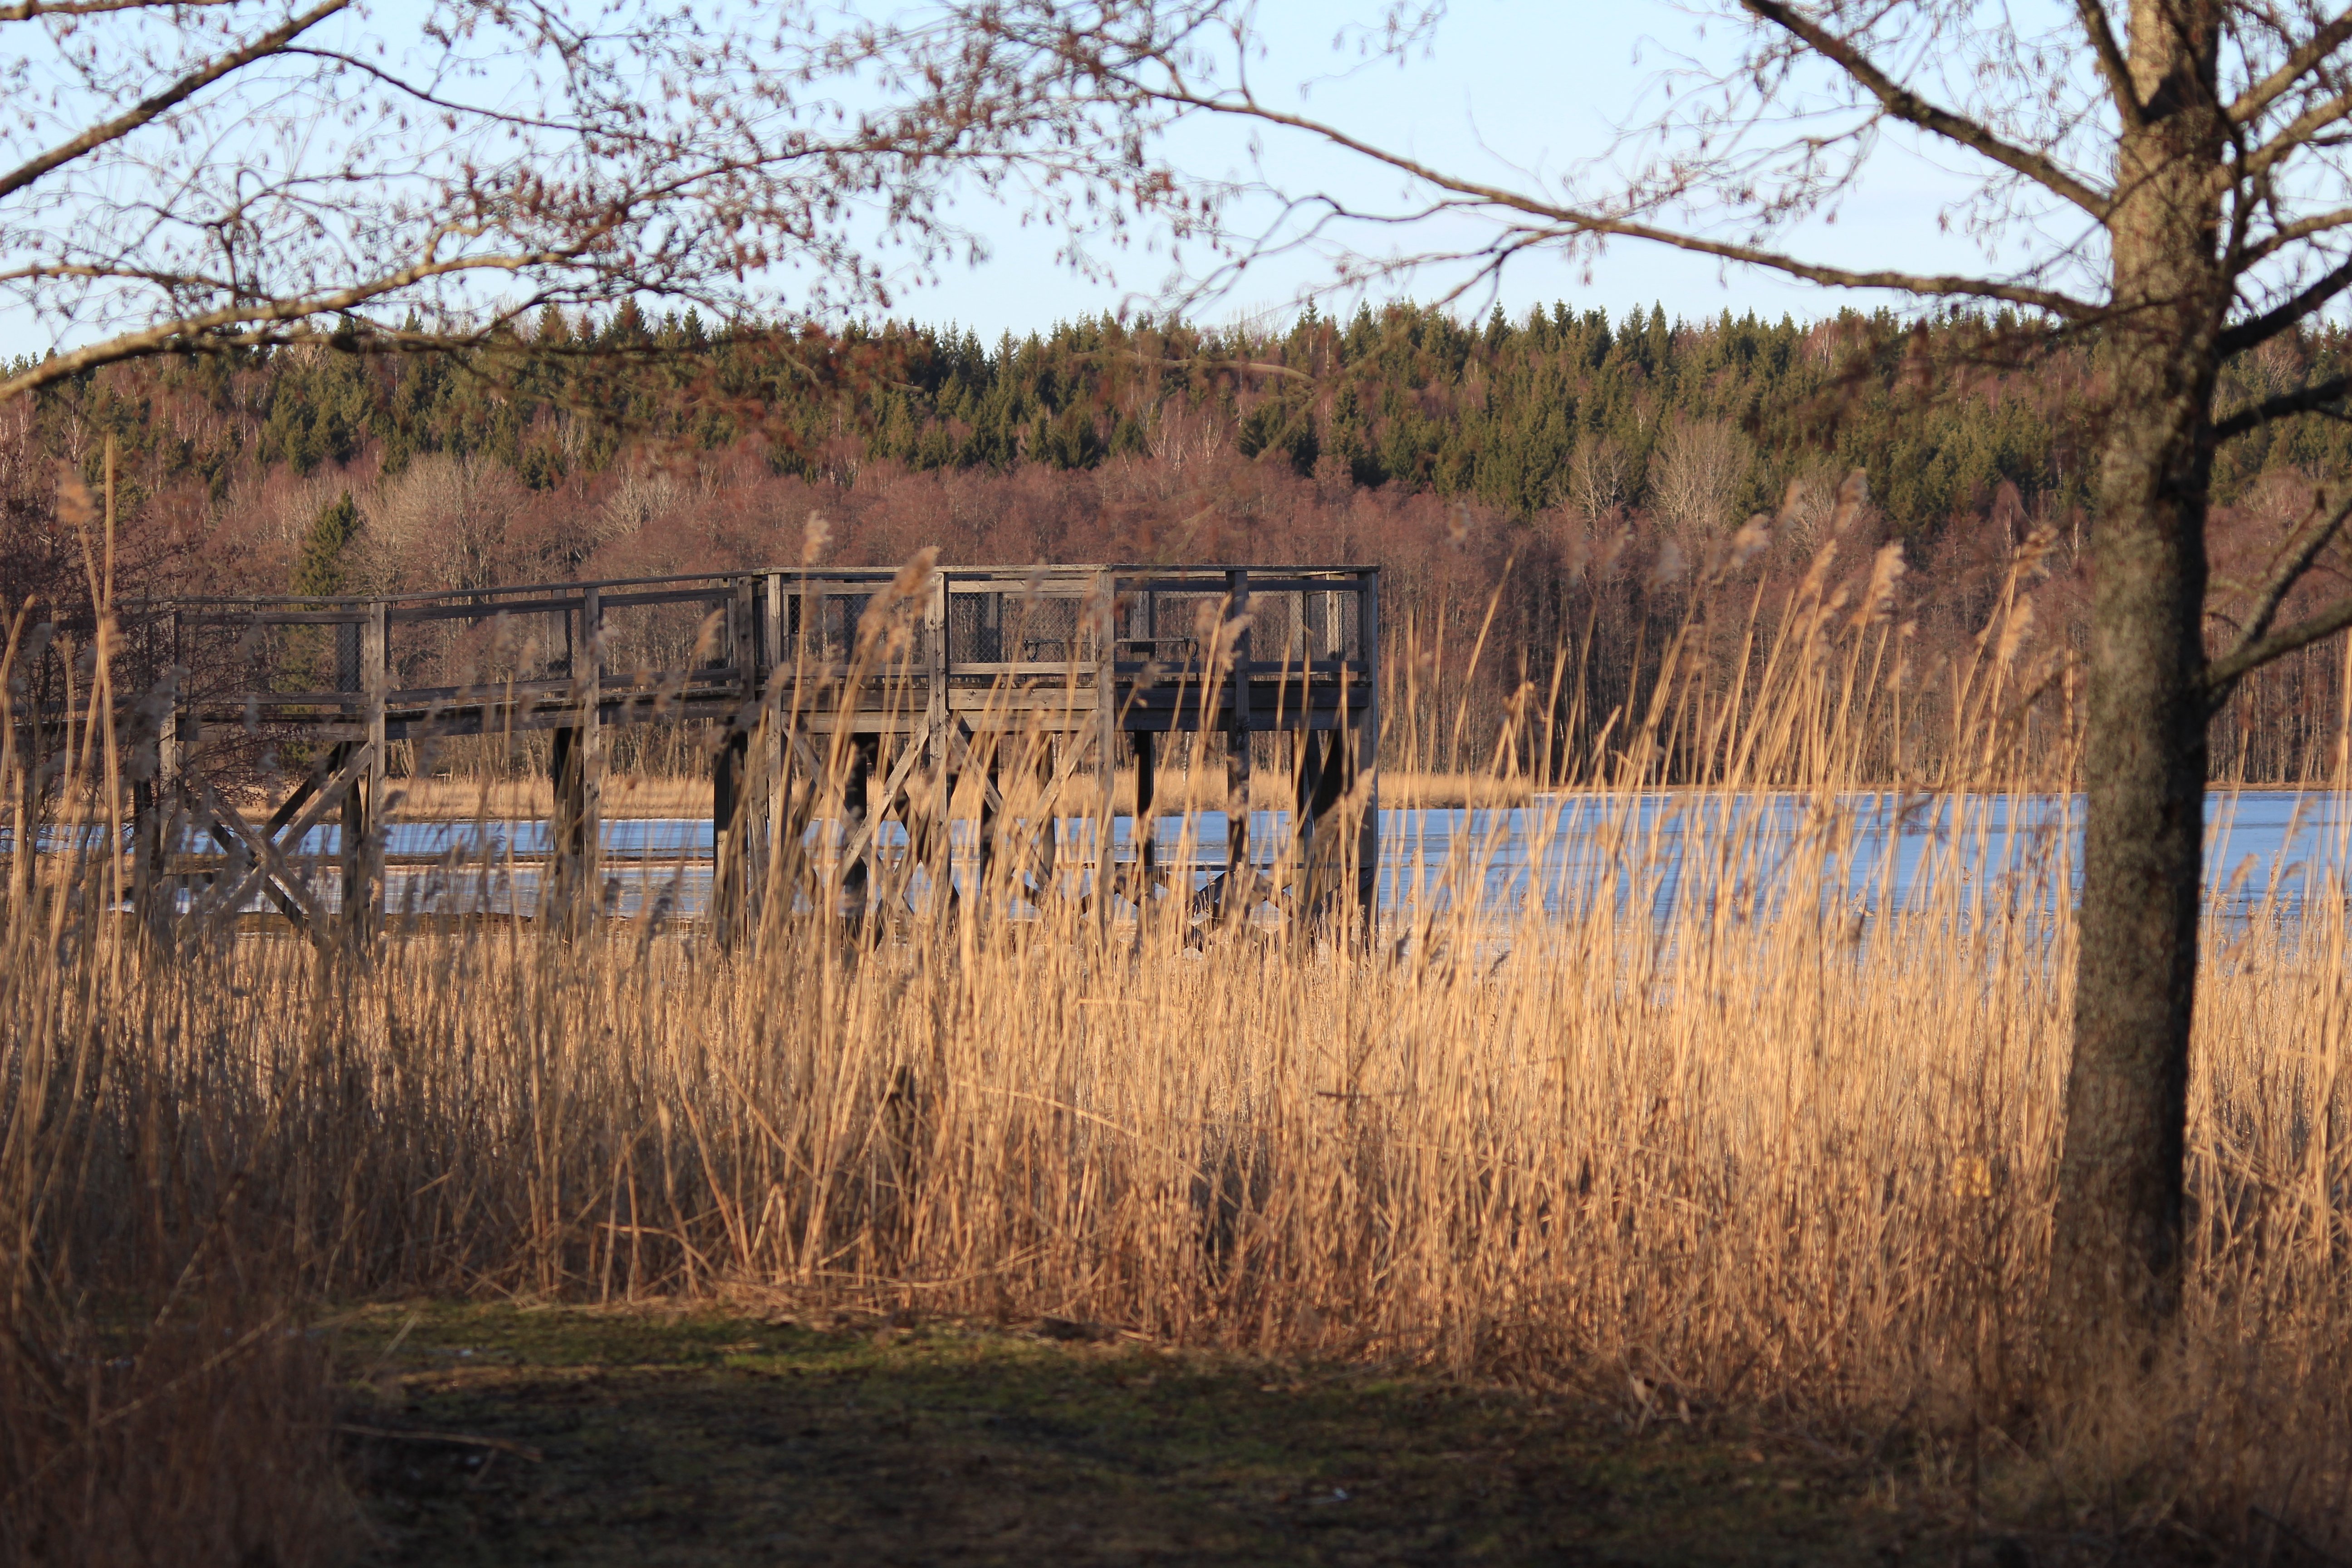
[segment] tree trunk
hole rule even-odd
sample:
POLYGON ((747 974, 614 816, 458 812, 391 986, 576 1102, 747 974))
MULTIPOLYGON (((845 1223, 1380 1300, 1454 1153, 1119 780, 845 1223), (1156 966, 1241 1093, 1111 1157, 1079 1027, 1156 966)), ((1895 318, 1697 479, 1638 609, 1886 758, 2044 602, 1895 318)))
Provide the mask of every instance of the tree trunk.
POLYGON ((2104 334, 2112 378, 2092 545, 2095 577, 2085 712, 2086 827, 2074 1038, 2052 1263, 2052 1335, 2063 1364, 2130 1344, 2139 1349, 2177 1304, 2182 1235, 2183 1160, 2190 1026, 2196 978, 2207 721, 2201 619, 2207 576, 2205 529, 2218 335, 2229 298, 2216 258, 2215 202, 2208 178, 2220 153, 2213 83, 2219 33, 2170 5, 2139 0, 2131 21, 2132 67, 2148 117, 2123 137, 2110 236, 2116 310, 2104 334))

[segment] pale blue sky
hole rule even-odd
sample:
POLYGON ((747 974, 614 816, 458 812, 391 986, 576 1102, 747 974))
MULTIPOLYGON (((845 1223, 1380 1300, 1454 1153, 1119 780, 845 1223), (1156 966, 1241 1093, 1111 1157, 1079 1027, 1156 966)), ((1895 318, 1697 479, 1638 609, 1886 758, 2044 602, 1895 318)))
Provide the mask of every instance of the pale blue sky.
MULTIPOLYGON (((1348 28, 1379 22, 1385 0, 1260 0, 1256 17, 1265 49, 1250 68, 1264 102, 1303 108, 1352 132, 1435 165, 1510 185, 1578 168, 1608 154, 1619 126, 1643 123, 1659 110, 1662 72, 1690 59, 1720 64, 1738 30, 1665 0, 1542 5, 1500 0, 1454 0, 1427 45, 1402 66, 1334 46, 1348 28)), ((1102 310, 1149 309, 1168 290, 1171 266, 1163 248, 1109 253, 1116 279, 1087 279, 1055 260, 1058 235, 975 196, 956 209, 961 222, 984 237, 992 257, 976 267, 954 266, 932 284, 900 289, 890 313, 900 319, 971 327, 990 340, 1102 310)), ((1845 305, 1909 304, 1897 297, 1845 295, 1654 247, 1622 242, 1594 259, 1533 252, 1517 260, 1500 284, 1499 301, 1515 315, 1558 300, 1621 314, 1658 302, 1684 319, 1730 311, 1818 318, 1845 305)), ((1817 225, 1790 237, 1790 247, 1837 264, 1982 271, 1987 260, 1938 221, 1965 182, 1890 140, 1864 186, 1844 204, 1834 227, 1817 225)), ((1181 126, 1167 148, 1181 165, 1201 177, 1261 178, 1294 192, 1330 192, 1360 207, 1391 207, 1405 196, 1402 177, 1304 136, 1278 133, 1257 140, 1239 122, 1226 121, 1181 126)), ((1272 324, 1295 313, 1303 292, 1331 281, 1329 259, 1292 254, 1260 263, 1192 315, 1213 324, 1244 317, 1272 324)), ((13 355, 84 342, 120 324, 103 309, 37 318, 13 300, 0 304, 0 346, 13 355)), ((348 19, 351 42, 381 37, 397 60, 416 48, 415 0, 383 0, 371 15, 348 19)), ((1458 219, 1453 228, 1394 236, 1358 230, 1356 243, 1415 249, 1476 245, 1486 232, 1458 219)), ((1380 286, 1370 298, 1437 299, 1462 277, 1441 270, 1380 286)), ((777 316, 803 306, 789 262, 772 275, 777 316)), ((1265 220, 1274 209, 1244 201, 1231 215, 1239 228, 1265 220)), ((1493 296, 1482 288, 1456 306, 1481 314, 1493 296)), ((1935 47, 1924 38, 1914 51, 1932 76, 1935 47)), ((1198 269, 1214 259, 1196 249, 1186 259, 1198 269)), ((1349 310, 1356 300, 1327 299, 1325 309, 1349 310)), ((137 297, 125 297, 123 311, 147 308, 137 297)))
MULTIPOLYGON (((1259 13, 1271 49, 1253 69, 1266 101, 1297 105, 1297 83, 1320 76, 1307 108, 1438 166, 1508 180, 1516 168, 1552 174, 1606 153, 1618 125, 1640 122, 1655 110, 1661 74, 1681 56, 1720 54, 1726 38, 1720 23, 1703 37, 1691 10, 1654 0, 1538 5, 1505 0, 1457 0, 1435 31, 1431 51, 1402 68, 1383 60, 1333 79, 1352 59, 1330 46, 1347 24, 1378 19, 1380 0, 1269 0, 1259 13)), ((1559 299, 1621 312, 1657 301, 1685 318, 1730 310, 1818 317, 1844 305, 1905 304, 1895 296, 1842 293, 1630 241, 1615 245, 1592 266, 1538 252, 1512 264, 1499 299, 1513 314, 1559 299)), ((992 240, 993 259, 901 296, 898 313, 927 321, 962 321, 987 337, 1043 328, 1058 319, 1149 300, 1167 276, 1164 258, 1132 255, 1118 259, 1116 285, 1090 284, 1053 265, 1054 237, 972 205, 963 216, 992 240)), ((1988 262, 1969 240, 1941 230, 1940 209, 1963 185, 1958 176, 1891 143, 1881 150, 1868 184, 1832 226, 1814 226, 1799 236, 1807 253, 1836 262, 1980 271, 1988 262)), ((1395 197, 1402 182, 1345 155, 1295 139, 1265 141, 1258 153, 1270 174, 1286 184, 1337 191, 1368 203, 1395 197)), ((1297 257, 1263 265, 1203 314, 1213 319, 1293 310, 1300 289, 1329 280, 1328 268, 1297 257)), ((1185 132, 1175 146, 1192 171, 1214 176, 1248 172, 1248 138, 1228 123, 1185 132)), ((1444 292, 1453 279, 1435 274, 1397 289, 1424 300, 1444 292)), ((1462 307, 1484 311, 1483 292, 1462 307)))

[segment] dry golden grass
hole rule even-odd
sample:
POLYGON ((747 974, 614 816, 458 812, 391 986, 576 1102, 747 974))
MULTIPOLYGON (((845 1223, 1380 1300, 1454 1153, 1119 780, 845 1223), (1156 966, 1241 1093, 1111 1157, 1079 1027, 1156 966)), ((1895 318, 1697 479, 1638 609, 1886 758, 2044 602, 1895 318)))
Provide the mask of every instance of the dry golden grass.
MULTIPOLYGON (((2118 1365, 2112 1390, 2053 1406, 2040 1385, 2039 1311, 2071 994, 2071 930, 2056 839, 2016 853, 2004 883, 1934 856, 1907 910, 1863 922, 1834 866, 1854 847, 1855 803, 1839 786, 1879 692, 1841 650, 1883 634, 1798 606, 1779 684, 1696 716, 1721 793, 1683 790, 1662 816, 1642 764, 1579 796, 1603 887, 1643 888, 1676 864, 1686 895, 1662 915, 1640 899, 1589 898, 1561 912, 1434 900, 1375 929, 1192 925, 1163 905, 1139 922, 1048 895, 1036 920, 982 919, 987 898, 845 929, 831 885, 726 947, 706 931, 613 923, 568 943, 530 925, 395 930, 366 952, 184 927, 157 935, 17 876, 0 911, 0 1009, 11 1093, 0 1113, 0 1217, 12 1313, 0 1411, 46 1400, 53 1427, 7 1418, 17 1452, 79 1452, 87 1417, 42 1381, 43 1338, 70 1337, 100 1291, 158 1322, 248 1271, 312 1301, 400 1291, 613 1300, 673 1296, 1097 1321, 1170 1342, 1480 1371, 1580 1391, 1647 1422, 1745 1412, 1947 1498, 1957 1518, 2027 1532, 2049 1552, 2231 1557, 2287 1538, 2341 1552, 2352 1470, 2346 1062, 2352 983, 2342 897, 2217 933, 2198 1018, 2187 1304, 2153 1366, 2118 1365), (1724 803, 1767 784, 1811 802, 1792 849, 1724 803)), ((2036 782, 1990 742, 1978 776, 1921 782, 1928 802, 2036 782)), ((1488 847, 1465 846, 1450 886, 1476 887, 1488 847)))
MULTIPOLYGON (((545 818, 551 810, 551 791, 546 779, 532 777, 467 778, 458 777, 401 780, 397 812, 409 820, 452 821, 545 818)), ((1383 808, 1524 806, 1535 793, 1526 779, 1389 769, 1381 778, 1383 808)), ((707 817, 711 808, 712 787, 707 778, 614 773, 604 782, 603 805, 606 816, 625 818, 707 817)), ((1160 772, 1154 802, 1163 813, 1224 810, 1229 789, 1221 766, 1194 775, 1176 767, 1160 772)), ((1295 799, 1293 781, 1286 773, 1265 770, 1252 778, 1251 801, 1256 810, 1289 811, 1295 799)), ((1061 806, 1070 812, 1099 810, 1093 778, 1087 773, 1066 784, 1061 806)), ((1132 767, 1117 770, 1113 786, 1119 812, 1132 811, 1137 778, 1132 767)), ((252 814, 265 816, 272 801, 256 801, 252 814)), ((919 782, 912 792, 922 798, 919 782)))
MULTIPOLYGON (((545 819, 551 809, 551 785, 544 776, 460 777, 400 779, 395 811, 404 819, 425 821, 545 819)), ((709 779, 613 773, 603 781, 602 809, 608 818, 665 818, 708 817, 711 808, 712 789, 709 779)))

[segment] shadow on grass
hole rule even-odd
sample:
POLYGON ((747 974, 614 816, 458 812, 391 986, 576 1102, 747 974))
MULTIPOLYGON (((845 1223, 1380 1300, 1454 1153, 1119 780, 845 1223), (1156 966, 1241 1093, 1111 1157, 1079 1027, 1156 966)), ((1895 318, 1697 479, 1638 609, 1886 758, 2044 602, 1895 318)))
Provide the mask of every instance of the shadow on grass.
POLYGON ((1495 1388, 1120 1343, 1055 1342, 1031 1334, 949 1327, 816 1329, 741 1317, 423 1306, 368 1309, 341 1330, 348 1472, 373 1531, 376 1562, 410 1563, 1879 1563, 1906 1555, 1906 1522, 1868 1504, 1864 1479, 1783 1449, 1669 1424, 1639 1432, 1581 1408, 1495 1388))

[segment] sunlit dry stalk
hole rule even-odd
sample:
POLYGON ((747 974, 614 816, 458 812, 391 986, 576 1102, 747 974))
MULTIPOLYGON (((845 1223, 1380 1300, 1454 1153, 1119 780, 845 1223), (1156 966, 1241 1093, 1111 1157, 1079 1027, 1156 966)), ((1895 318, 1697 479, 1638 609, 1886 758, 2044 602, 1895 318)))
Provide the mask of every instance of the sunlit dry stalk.
MULTIPOLYGON (((1172 902, 1107 922, 1077 864, 1011 846, 984 868, 965 851, 954 905, 913 856, 882 866, 864 921, 842 920, 838 871, 768 903, 756 942, 726 950, 689 926, 613 921, 566 944, 516 921, 396 926, 367 962, 295 940, 190 927, 159 943, 108 910, 104 856, 71 884, 11 871, 1 951, 0 1236, 13 1321, 65 1334, 91 1292, 205 1303, 209 1282, 260 1275, 310 1301, 415 1290, 614 1300, 665 1295, 1098 1320, 1171 1341, 1433 1365, 1567 1385, 1648 1412, 1739 1410, 1864 1446, 1997 1428, 2022 1452, 2009 1508, 2048 1497, 2189 1520, 2268 1507, 2318 1541, 2338 1539, 2325 1500, 2352 1470, 2344 1407, 2352 1163, 2344 1067, 2352 986, 2341 879, 2284 886, 2214 921, 2193 1114, 2196 1259, 2174 1359, 2095 1408, 2036 1410, 2037 1326, 2071 996, 2071 872, 2064 806, 2033 816, 2070 759, 1970 744, 1978 773, 1866 791, 1849 783, 1899 698, 1876 584, 1842 597, 1824 570, 1790 605, 1749 614, 1738 647, 1770 675, 1654 700, 1605 780, 1522 816, 1465 814, 1450 852, 1380 925, 1190 921, 1172 902), (1574 866, 1549 898, 1515 867, 1574 866), (1905 812, 1918 832, 1892 841, 1872 824, 1905 812), (1687 697, 1691 740, 1661 736, 1687 697)), ((1102 833, 1110 802, 1039 783, 1043 738, 1011 734, 1007 812, 1031 833, 1102 833)), ((878 619, 844 688, 906 654, 878 619)), ((1711 680, 1688 637, 1669 642, 1670 686, 1711 680)), ((1241 606, 1203 623, 1212 680, 1241 606)), ((31 1391, 35 1362, 0 1358, 0 1376, 31 1391)))

